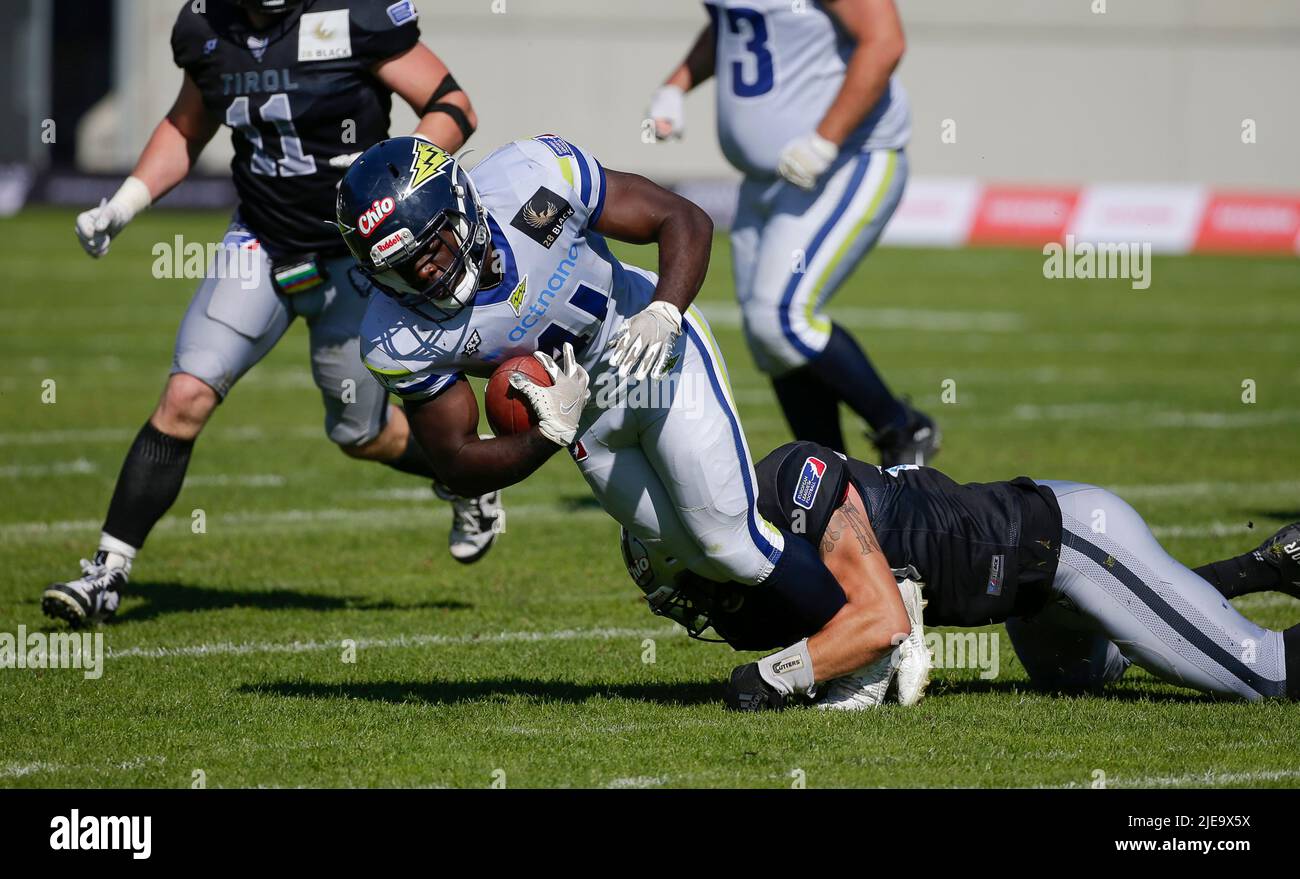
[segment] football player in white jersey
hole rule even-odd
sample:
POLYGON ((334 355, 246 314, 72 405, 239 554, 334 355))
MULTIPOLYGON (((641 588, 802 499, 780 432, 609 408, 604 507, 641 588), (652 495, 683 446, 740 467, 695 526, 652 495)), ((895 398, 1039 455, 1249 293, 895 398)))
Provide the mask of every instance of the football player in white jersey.
POLYGON ((468 173, 452 157, 420 138, 394 138, 370 148, 352 165, 339 187, 338 226, 363 271, 383 295, 372 295, 360 332, 364 363, 404 404, 413 431, 442 481, 459 494, 478 495, 521 481, 566 446, 602 507, 638 538, 708 578, 765 590, 792 618, 823 625, 843 602, 843 591, 809 544, 791 539, 759 514, 753 465, 728 386, 725 366, 705 322, 690 306, 707 272, 713 224, 694 204, 638 176, 605 169, 584 151, 558 136, 545 135, 501 146, 468 173), (510 381, 537 415, 537 425, 523 432, 484 439, 478 434, 478 403, 464 376, 490 376, 501 362, 520 355, 534 355, 554 381, 543 387, 514 372, 510 381), (659 245, 659 275, 623 264, 611 255, 604 237, 659 245))
POLYGON ((823 314, 823 306, 876 242, 900 200, 909 170, 904 150, 911 132, 907 96, 893 72, 904 51, 904 35, 893 0, 708 0, 709 22, 684 60, 652 98, 649 112, 660 140, 682 136, 683 94, 715 75, 719 140, 729 162, 744 174, 731 235, 733 269, 745 333, 757 364, 769 377, 795 437, 844 450, 838 405, 843 401, 869 424, 883 465, 925 464, 938 451, 940 435, 932 420, 892 394, 860 346, 845 329, 823 314))

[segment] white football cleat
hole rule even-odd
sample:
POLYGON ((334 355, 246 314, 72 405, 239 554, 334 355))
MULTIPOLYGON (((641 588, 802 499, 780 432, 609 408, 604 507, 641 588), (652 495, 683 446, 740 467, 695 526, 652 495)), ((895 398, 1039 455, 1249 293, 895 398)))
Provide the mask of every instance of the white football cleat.
POLYGON ((452 503, 453 518, 449 536, 449 551, 453 559, 466 565, 478 561, 491 549, 498 533, 504 530, 505 514, 501 501, 501 491, 494 491, 479 497, 467 498, 452 494, 440 485, 434 484, 437 496, 452 503))
POLYGON ((111 618, 119 606, 121 589, 128 583, 131 561, 118 553, 99 550, 92 560, 81 559, 82 576, 72 581, 52 584, 43 592, 42 609, 46 616, 64 620, 74 627, 111 618))
POLYGON ((899 646, 896 652, 897 666, 896 682, 898 699, 901 705, 912 706, 921 701, 929 681, 932 659, 924 638, 923 610, 927 603, 922 597, 920 583, 908 578, 898 581, 900 593, 911 624, 911 633, 899 646))
POLYGON ((819 710, 863 711, 878 707, 883 703, 894 676, 897 648, 871 664, 851 673, 828 681, 825 695, 815 704, 819 710))

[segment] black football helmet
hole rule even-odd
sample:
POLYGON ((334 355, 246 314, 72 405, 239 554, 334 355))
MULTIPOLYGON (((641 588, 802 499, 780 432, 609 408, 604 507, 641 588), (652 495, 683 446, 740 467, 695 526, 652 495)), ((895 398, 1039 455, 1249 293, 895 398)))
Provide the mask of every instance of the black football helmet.
POLYGON ((424 138, 408 136, 387 139, 367 149, 351 164, 339 185, 336 207, 337 225, 362 272, 382 291, 402 305, 438 322, 451 317, 473 301, 490 248, 491 237, 486 214, 469 175, 452 156, 424 138), (431 260, 438 271, 428 275, 431 260))
POLYGON ((304 0, 235 0, 235 4, 248 11, 257 12, 268 15, 279 15, 284 14, 301 5, 304 0))

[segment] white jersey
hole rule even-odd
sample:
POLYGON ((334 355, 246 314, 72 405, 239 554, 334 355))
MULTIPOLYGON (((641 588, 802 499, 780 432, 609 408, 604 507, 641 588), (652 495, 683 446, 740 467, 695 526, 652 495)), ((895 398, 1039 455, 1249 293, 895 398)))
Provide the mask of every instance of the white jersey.
POLYGON ((540 351, 555 354, 569 341, 584 368, 593 373, 610 339, 627 317, 645 308, 653 293, 652 277, 613 258, 602 236, 591 229, 602 211, 605 195, 605 171, 593 157, 558 136, 544 135, 507 144, 486 157, 470 174, 487 214, 493 244, 488 266, 499 268, 502 280, 492 288, 480 290, 471 304, 441 323, 402 306, 378 291, 373 295, 361 325, 361 351, 366 366, 392 392, 409 400, 435 397, 466 374, 485 378, 505 359, 540 351))
MULTIPOLYGON (((748 177, 775 177, 780 150, 790 141, 814 131, 840 90, 855 42, 815 0, 792 4, 791 0, 710 0, 706 5, 715 31, 718 129, 721 147, 729 162, 748 177)), ((897 77, 891 77, 888 88, 860 125, 849 135, 842 147, 843 152, 880 149, 903 149, 910 138, 910 112, 907 95, 897 77)))

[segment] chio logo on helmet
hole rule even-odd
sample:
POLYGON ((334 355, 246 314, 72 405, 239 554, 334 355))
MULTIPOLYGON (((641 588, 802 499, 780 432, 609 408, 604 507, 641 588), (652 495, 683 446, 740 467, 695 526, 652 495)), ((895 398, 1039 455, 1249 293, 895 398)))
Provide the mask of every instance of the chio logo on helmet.
POLYGON ((395 198, 389 197, 375 200, 370 207, 358 218, 357 228, 361 235, 368 238, 375 231, 385 218, 392 214, 396 206, 395 198))

